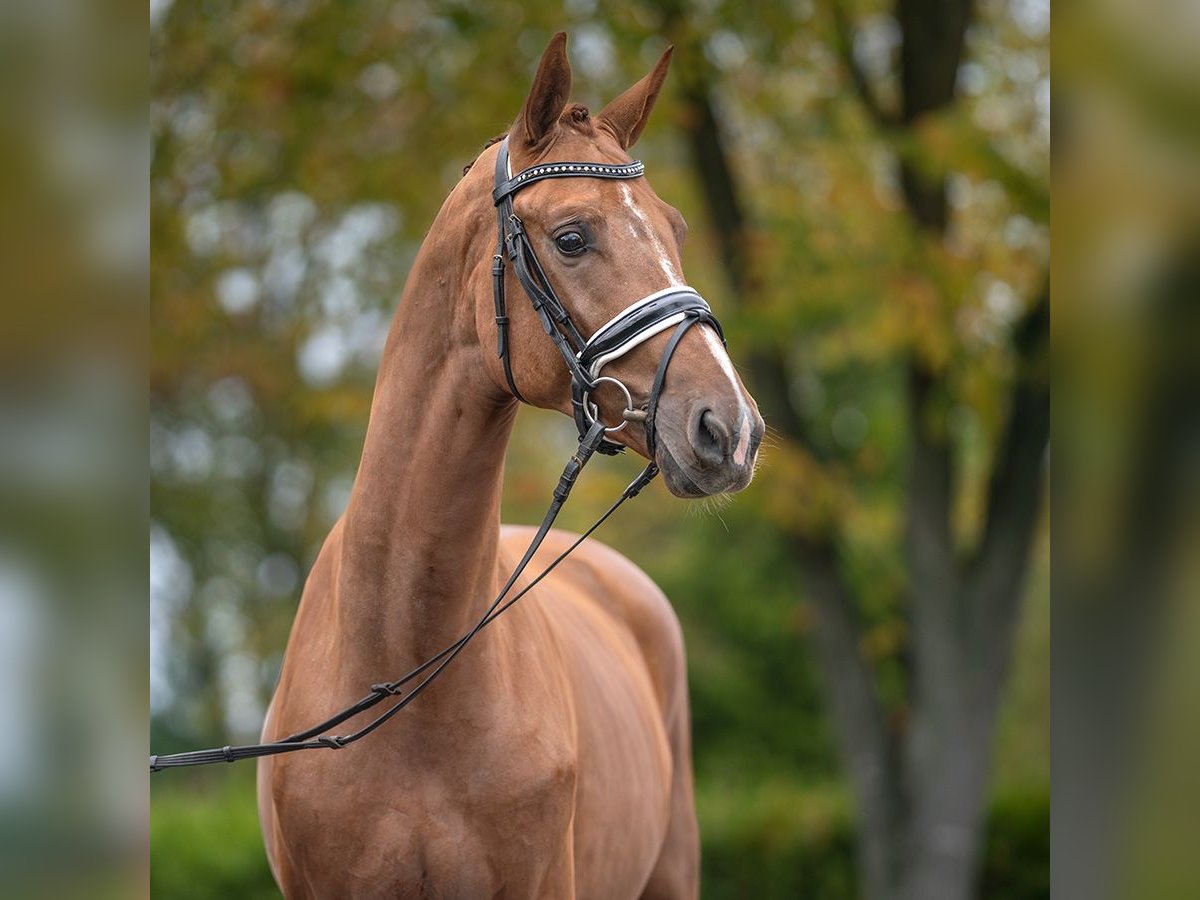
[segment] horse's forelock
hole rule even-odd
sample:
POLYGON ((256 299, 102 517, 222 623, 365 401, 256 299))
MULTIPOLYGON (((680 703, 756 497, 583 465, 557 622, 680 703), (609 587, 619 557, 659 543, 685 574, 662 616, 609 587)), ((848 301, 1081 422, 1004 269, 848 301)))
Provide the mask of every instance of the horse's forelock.
MULTIPOLYGON (((594 124, 588 107, 581 104, 569 104, 564 110, 560 120, 568 123, 574 129, 589 135, 594 134, 594 124)), ((491 146, 501 141, 508 136, 508 132, 503 132, 487 140, 476 157, 463 167, 463 176, 467 174, 478 160, 479 156, 491 146)))

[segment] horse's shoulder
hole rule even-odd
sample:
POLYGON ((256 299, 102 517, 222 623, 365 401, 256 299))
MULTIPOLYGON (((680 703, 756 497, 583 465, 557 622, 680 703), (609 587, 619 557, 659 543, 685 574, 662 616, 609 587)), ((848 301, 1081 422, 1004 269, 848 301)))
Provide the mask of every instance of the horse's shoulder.
MULTIPOLYGON (((588 538, 576 548, 558 568, 559 573, 587 569, 590 575, 600 578, 607 586, 658 611, 666 610, 674 620, 674 613, 666 597, 651 578, 641 568, 622 553, 595 538, 588 538)), ((559 529, 550 529, 534 560, 526 571, 528 575, 535 575, 555 558, 578 540, 579 534, 559 529)), ((514 564, 526 550, 536 531, 533 526, 513 525, 501 525, 501 548, 514 564)))
MULTIPOLYGON (((663 675, 673 678, 685 667, 682 631, 675 611, 665 594, 643 570, 622 553, 594 538, 590 538, 580 544, 550 577, 567 580, 584 601, 593 604, 623 624, 642 648, 651 667, 662 670, 663 675)), ((553 528, 526 573, 533 576, 578 539, 578 534, 553 528)), ((504 525, 501 530, 501 545, 505 556, 515 563, 525 551, 536 530, 532 527, 504 525)))

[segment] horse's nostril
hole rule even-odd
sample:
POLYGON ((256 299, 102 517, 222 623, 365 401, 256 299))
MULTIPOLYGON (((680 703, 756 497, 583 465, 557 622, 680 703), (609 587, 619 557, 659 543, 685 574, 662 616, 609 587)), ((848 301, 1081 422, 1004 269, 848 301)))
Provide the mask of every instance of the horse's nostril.
POLYGON ((720 465, 727 459, 730 448, 730 431, 712 411, 706 409, 693 418, 692 439, 693 451, 700 462, 709 465, 720 465))

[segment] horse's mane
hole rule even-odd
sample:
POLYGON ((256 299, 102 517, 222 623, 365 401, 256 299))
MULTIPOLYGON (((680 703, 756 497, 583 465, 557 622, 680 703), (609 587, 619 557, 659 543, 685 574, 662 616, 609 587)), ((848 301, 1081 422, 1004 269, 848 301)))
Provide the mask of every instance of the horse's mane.
POLYGON ((476 157, 466 164, 463 168, 463 176, 467 174, 483 152, 491 146, 501 141, 507 136, 508 132, 503 132, 487 140, 480 150, 476 157))

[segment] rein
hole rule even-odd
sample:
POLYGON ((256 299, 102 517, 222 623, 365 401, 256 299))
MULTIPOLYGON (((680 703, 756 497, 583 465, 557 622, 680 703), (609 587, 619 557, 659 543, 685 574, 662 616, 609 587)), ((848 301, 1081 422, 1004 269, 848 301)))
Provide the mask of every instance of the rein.
POLYGON ((492 267, 498 350, 510 390, 516 399, 525 401, 513 379, 504 286, 506 256, 547 333, 559 351, 571 375, 573 413, 579 432, 579 445, 562 472, 552 500, 531 543, 491 604, 471 629, 434 656, 395 681, 372 684, 368 694, 317 725, 274 742, 150 756, 150 771, 235 761, 306 750, 341 749, 371 734, 420 695, 479 633, 535 587, 628 500, 638 495, 657 475, 655 416, 671 358, 687 329, 701 322, 712 326, 724 342, 721 326, 700 294, 688 286, 668 287, 633 303, 585 340, 556 294, 536 256, 522 222, 513 209, 513 197, 521 188, 545 179, 568 177, 631 179, 643 176, 645 165, 639 161, 622 165, 570 162, 536 165, 512 176, 509 167, 508 138, 503 139, 497 156, 493 197, 498 219, 498 244, 492 267), (583 468, 596 452, 612 456, 625 448, 604 436, 623 429, 631 420, 643 423, 650 462, 598 519, 521 590, 505 599, 544 541, 583 468), (646 403, 635 409, 629 389, 620 380, 599 374, 605 366, 656 335, 674 328, 662 355, 646 403), (620 425, 605 426, 590 395, 603 383, 615 384, 627 402, 620 425), (389 697, 399 698, 373 720, 345 735, 328 734, 335 727, 383 703, 389 697), (406 694, 405 686, 424 675, 406 694))

